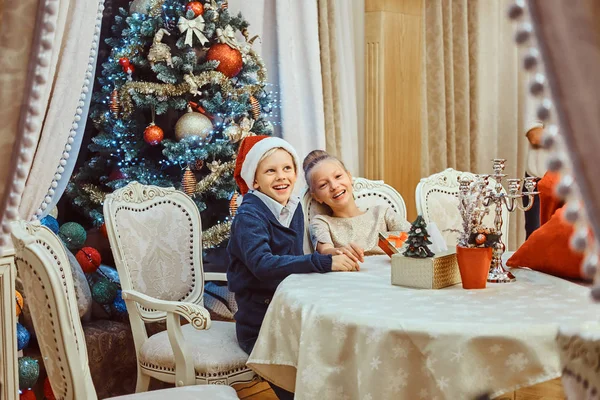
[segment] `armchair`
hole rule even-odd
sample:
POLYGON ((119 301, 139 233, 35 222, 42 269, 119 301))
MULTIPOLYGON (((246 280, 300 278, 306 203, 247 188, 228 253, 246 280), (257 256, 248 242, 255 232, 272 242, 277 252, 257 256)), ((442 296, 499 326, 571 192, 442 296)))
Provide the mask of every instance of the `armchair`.
POLYGON ((204 276, 202 265, 201 224, 199 212, 193 201, 185 194, 172 188, 163 188, 131 183, 107 196, 104 205, 104 216, 110 243, 128 311, 135 344, 138 366, 136 392, 146 391, 152 378, 182 386, 198 384, 223 384, 228 385, 250 382, 257 376, 245 365, 248 355, 238 346, 234 323, 218 321, 211 322, 208 312, 203 306, 204 276), (145 323, 166 320, 168 330, 149 336, 146 330, 145 323), (185 318, 192 323, 180 326, 180 316, 185 318))
MULTIPOLYGON (((65 399, 86 399, 93 400, 98 398, 91 378, 85 341, 76 303, 73 281, 66 253, 59 240, 50 230, 35 223, 17 221, 12 223, 12 235, 16 250, 15 261, 26 291, 37 294, 30 297, 30 310, 47 373, 56 398, 65 399)), ((134 395, 122 396, 117 399, 164 399, 168 398, 187 399, 238 399, 233 388, 221 386, 196 386, 192 387, 169 389, 134 395)), ((203 326, 208 325, 211 321, 200 317, 203 326)))
MULTIPOLYGON (((474 174, 467 172, 462 172, 449 168, 443 171, 421 179, 417 186, 415 195, 416 199, 417 214, 422 215, 426 223, 435 222, 446 242, 449 247, 457 246, 458 233, 448 231, 448 229, 460 229, 462 222, 458 209, 458 197, 459 189, 458 178, 464 176, 469 176, 474 177, 474 174)), ((503 224, 502 229, 503 240, 506 244, 508 240, 509 213, 504 207, 502 211, 503 224)), ((494 216, 493 209, 490 213, 483 218, 483 222, 489 226, 493 226, 494 216)), ((490 186, 495 184, 490 182, 490 186)))

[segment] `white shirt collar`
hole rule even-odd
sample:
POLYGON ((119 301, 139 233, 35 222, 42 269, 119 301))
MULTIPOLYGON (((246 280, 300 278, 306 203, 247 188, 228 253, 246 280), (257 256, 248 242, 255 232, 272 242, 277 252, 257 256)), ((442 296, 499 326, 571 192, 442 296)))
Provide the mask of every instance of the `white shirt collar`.
POLYGON ((292 195, 289 200, 287 204, 284 206, 275 200, 261 192, 257 190, 251 190, 247 193, 251 193, 259 198, 269 209, 273 214, 280 224, 286 227, 290 226, 293 216, 297 208, 300 203, 300 197, 292 195))

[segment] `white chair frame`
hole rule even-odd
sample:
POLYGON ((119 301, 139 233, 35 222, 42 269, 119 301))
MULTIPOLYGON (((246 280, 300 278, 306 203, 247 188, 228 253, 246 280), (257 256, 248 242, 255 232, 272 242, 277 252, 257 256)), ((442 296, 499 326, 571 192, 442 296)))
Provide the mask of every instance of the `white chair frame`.
MULTIPOLYGON (((374 206, 379 205, 390 206, 401 218, 406 219, 407 214, 406 205, 402 197, 399 192, 389 185, 380 180, 372 180, 358 177, 353 179, 353 192, 358 208, 365 211, 374 206)), ((310 221, 315 215, 328 214, 330 210, 313 199, 309 189, 307 187, 302 199, 302 205, 304 213, 305 230, 304 239, 304 251, 306 254, 314 252, 313 246, 310 239, 309 228, 310 221)))
MULTIPOLYGON (((59 240, 48 228, 41 226, 39 222, 28 223, 22 220, 11 223, 12 235, 16 250, 15 260, 25 289, 28 293, 37 293, 33 296, 28 296, 29 306, 41 351, 53 391, 57 399, 77 399, 96 400, 97 396, 90 373, 85 338, 79 316, 72 275, 66 251, 59 240)), ((182 399, 238 399, 234 389, 226 386, 195 386, 197 387, 169 389, 134 395, 126 395, 115 399, 135 399, 144 400, 175 398, 182 399)))
POLYGON ((209 329, 211 324, 209 313, 203 306, 204 278, 202 264, 201 223, 200 214, 193 200, 184 193, 173 188, 165 188, 149 185, 143 185, 135 181, 105 197, 103 209, 108 236, 123 290, 122 294, 127 306, 135 343, 138 362, 138 371, 136 392, 147 390, 152 377, 164 382, 175 383, 178 387, 197 384, 222 384, 229 385, 254 381, 259 378, 253 371, 246 367, 230 371, 225 376, 218 373, 196 374, 194 363, 190 352, 186 350, 186 345, 180 324, 180 316, 186 317, 196 329, 209 329), (127 250, 119 239, 119 233, 116 222, 120 210, 139 212, 147 211, 153 207, 165 203, 170 203, 179 208, 186 214, 190 227, 176 227, 180 229, 189 229, 191 257, 193 265, 193 274, 196 278, 190 292, 178 301, 166 301, 151 297, 135 290, 125 256, 127 250), (148 338, 145 322, 163 321, 166 317, 168 336, 175 358, 175 371, 140 362, 140 350, 148 338))
MULTIPOLYGON (((475 178, 474 173, 458 171, 448 167, 446 170, 421 179, 416 188, 415 193, 415 202, 418 215, 422 215, 426 223, 431 223, 431 211, 429 207, 429 197, 432 193, 437 192, 458 198, 459 188, 458 178, 465 177, 475 178)), ((502 216, 503 220, 502 233, 502 239, 504 243, 508 243, 509 212, 503 207, 502 216)), ((490 213, 483 219, 490 227, 494 217, 494 209, 490 207, 490 213)), ((489 185, 494 187, 495 181, 491 178, 489 185)), ((448 246, 454 247, 457 243, 447 243, 448 246)), ((438 223, 438 228, 443 229, 438 223)), ((458 208, 455 208, 458 215, 458 208)), ((456 228, 461 230, 461 227, 456 228)))

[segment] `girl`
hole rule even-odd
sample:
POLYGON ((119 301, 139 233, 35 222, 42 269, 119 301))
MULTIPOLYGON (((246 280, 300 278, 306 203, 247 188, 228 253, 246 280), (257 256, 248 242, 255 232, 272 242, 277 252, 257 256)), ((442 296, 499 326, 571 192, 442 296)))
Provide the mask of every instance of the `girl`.
POLYGON ((340 160, 321 150, 314 150, 305 157, 303 167, 311 195, 317 202, 327 205, 332 211, 331 215, 318 215, 313 218, 309 226, 311 240, 315 249, 322 254, 344 254, 357 262, 364 262, 364 255, 385 254, 378 246, 378 232, 399 231, 406 231, 410 230, 410 224, 396 213, 388 206, 378 206, 372 207, 367 211, 363 211, 358 208, 353 197, 352 177, 340 160))

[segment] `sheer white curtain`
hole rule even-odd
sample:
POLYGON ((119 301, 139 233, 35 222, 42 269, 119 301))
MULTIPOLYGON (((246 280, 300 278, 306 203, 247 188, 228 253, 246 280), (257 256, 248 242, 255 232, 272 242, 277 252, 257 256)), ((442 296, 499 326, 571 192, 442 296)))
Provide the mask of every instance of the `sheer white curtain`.
POLYGON ((342 4, 335 0, 318 0, 321 61, 327 150, 344 161, 349 171, 356 176, 363 174, 362 163, 363 152, 359 151, 362 146, 364 135, 364 14, 364 0, 352 0, 342 4))
MULTIPOLYGON (((329 25, 320 27, 331 33, 330 56, 336 60, 333 70, 329 69, 332 79, 336 79, 338 89, 334 95, 338 112, 337 126, 340 133, 333 140, 333 144, 327 143, 323 94, 323 86, 330 82, 323 82, 322 56, 321 52, 323 36, 319 34, 319 8, 325 0, 294 1, 290 0, 229 0, 229 9, 232 14, 242 13, 251 25, 250 34, 259 34, 262 40, 254 42, 254 46, 264 59, 268 70, 268 81, 273 84, 280 107, 274 121, 281 124, 281 129, 275 131, 293 145, 301 158, 314 149, 327 149, 342 158, 352 173, 358 175, 362 174, 362 155, 360 151, 364 129, 363 99, 364 95, 364 0, 355 0, 342 4, 330 0, 331 16, 327 21, 329 25), (336 144, 340 151, 335 150, 336 144)), ((302 181, 296 185, 302 187, 302 181)))

